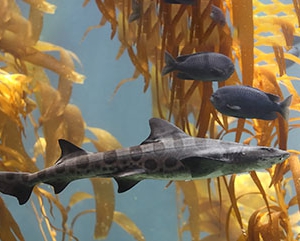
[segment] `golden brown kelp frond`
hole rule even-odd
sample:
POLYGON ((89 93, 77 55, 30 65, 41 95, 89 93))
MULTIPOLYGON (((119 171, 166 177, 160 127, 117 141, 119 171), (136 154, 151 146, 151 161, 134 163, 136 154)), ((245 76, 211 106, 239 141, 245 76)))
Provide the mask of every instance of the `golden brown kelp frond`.
POLYGON ((30 100, 28 96, 31 94, 32 90, 30 90, 29 83, 31 82, 31 78, 24 75, 18 74, 9 74, 6 72, 0 70, 0 111, 5 115, 9 117, 11 121, 14 121, 19 127, 22 132, 24 128, 20 117, 26 118, 29 113, 33 110, 34 106, 34 102, 30 100))
MULTIPOLYGON (((144 241, 145 239, 142 233, 133 221, 132 221, 124 214, 115 210, 115 198, 113 184, 111 178, 94 178, 90 179, 92 183, 95 196, 95 203, 96 209, 92 212, 95 212, 96 217, 96 221, 94 231, 94 239, 103 239, 107 237, 111 228, 112 222, 114 222, 121 226, 127 233, 133 236, 136 240, 140 241, 144 241)), ((102 129, 98 128, 90 127, 86 127, 86 129, 93 133, 97 139, 95 140, 91 138, 85 138, 89 141, 92 142, 98 151, 107 151, 117 149, 122 147, 116 138, 108 132, 102 129)))
POLYGON ((19 240, 20 241, 25 241, 25 238, 24 238, 18 225, 12 216, 12 215, 8 209, 7 208, 2 199, 0 197, 0 211, 2 216, 0 220, 0 240, 4 240, 15 241, 19 240))
MULTIPOLYGON (((95 208, 96 221, 94 231, 94 239, 103 239, 107 237, 111 226, 113 221, 115 208, 115 198, 113 184, 111 179, 106 178, 102 179, 94 178, 90 179, 92 183, 95 196, 95 208)), ((121 145, 115 137, 108 132, 102 129, 98 128, 90 127, 86 127, 86 129, 93 133, 97 140, 91 138, 87 138, 89 142, 93 143, 93 144, 98 151, 107 151, 115 149, 121 148, 121 145)))
POLYGON ((60 75, 62 75, 67 79, 78 83, 82 83, 85 77, 75 71, 62 61, 58 60, 49 54, 45 53, 47 51, 56 51, 54 44, 45 49, 39 50, 44 44, 38 41, 43 20, 43 12, 36 12, 43 10, 46 3, 45 1, 29 1, 33 9, 30 13, 29 20, 23 17, 14 0, 13 1, 1 0, 1 12, 3 17, 0 23, 0 45, 1 51, 11 54, 14 58, 20 62, 23 73, 27 73, 28 72, 25 66, 26 61, 32 64, 46 68, 55 72, 60 75))
POLYGON ((56 8, 56 6, 47 2, 48 1, 42 0, 22 0, 25 2, 29 4, 33 7, 40 11, 45 12, 43 13, 53 14, 55 12, 56 8))
MULTIPOLYGON (((39 208, 37 208, 33 202, 32 205, 36 213, 37 219, 40 224, 41 233, 45 236, 46 231, 51 234, 53 239, 59 231, 63 234, 63 240, 67 236, 71 237, 77 240, 76 235, 76 229, 73 228, 75 224, 80 216, 90 213, 94 213, 96 218, 94 233, 95 239, 103 238, 107 237, 111 225, 115 217, 114 193, 113 184, 111 179, 91 179, 95 196, 84 192, 76 192, 71 195, 69 203, 65 207, 60 201, 57 196, 55 196, 50 192, 38 187, 34 189, 34 193, 38 199, 39 203, 39 208), (92 198, 95 198, 95 209, 82 211, 76 214, 72 220, 69 220, 69 213, 76 204, 92 198), (61 227, 53 226, 54 220, 52 220, 53 213, 58 211, 60 213, 62 221, 61 227), (46 224, 46 228, 41 225, 44 221, 46 224), (46 202, 51 207, 49 208, 45 207, 46 202)), ((102 151, 116 149, 122 145, 108 132, 97 128, 85 127, 97 137, 97 140, 86 138, 89 142, 91 142, 102 151)), ((68 135, 77 132, 77 128, 82 132, 82 128, 78 126, 74 122, 79 121, 80 125, 82 125, 82 118, 78 116, 75 105, 70 110, 71 116, 66 119, 66 113, 71 106, 69 103, 65 108, 62 115, 62 125, 64 126, 58 129, 62 131, 61 135, 68 135), (69 126, 70 121, 74 123, 69 126), (74 128, 76 129, 70 129, 70 127, 74 128)), ((127 232, 133 235, 137 233, 141 233, 139 229, 135 226, 129 225, 125 225, 122 220, 117 221, 127 232)), ((78 133, 73 136, 78 137, 78 133)), ((65 138, 70 139, 70 137, 65 136, 65 138)))
MULTIPOLYGON (((83 117, 78 107, 69 103, 72 92, 73 83, 83 83, 84 76, 75 72, 74 61, 80 62, 75 54, 59 46, 39 40, 43 25, 43 13, 52 13, 56 8, 45 1, 27 1, 30 5, 29 15, 28 19, 23 17, 15 1, 0 0, 1 5, 0 36, 0 41, 2 69, 8 72, 0 71, 0 113, 1 117, 0 132, 1 143, 0 148, 1 158, 0 169, 7 171, 19 171, 34 172, 39 171, 35 163, 39 161, 38 155, 42 154, 44 158, 44 163, 46 167, 53 165, 60 155, 61 151, 56 139, 64 138, 79 146, 83 143, 85 133, 83 117), (23 145, 22 130, 28 131, 27 126, 22 123, 29 119, 34 128, 36 137, 41 142, 41 146, 32 159, 27 153, 23 145), (50 80, 46 74, 45 69, 51 70, 58 74, 58 87, 53 87, 50 80), (36 117, 30 113, 37 106, 40 116, 36 117), (49 52, 59 53, 61 59, 56 59, 49 52), (36 104, 28 97, 34 93, 36 104)), ((31 206, 37 218, 43 240, 57 240, 58 233, 62 233, 62 239, 71 238, 78 240, 74 235, 75 231, 72 225, 76 222, 68 217, 75 204, 94 197, 96 201, 96 216, 95 237, 106 237, 114 215, 114 200, 112 181, 104 179, 102 183, 92 182, 95 189, 95 197, 89 194, 77 192, 71 195, 69 203, 65 206, 52 191, 48 191, 42 187, 35 187, 32 194, 31 206), (57 225, 54 216, 58 213, 61 223, 57 225)), ((0 226, 8 230, 1 230, 0 240, 24 240, 17 224, 6 210, 4 203, 1 210, 6 217, 0 226)), ((126 221, 118 221, 133 235, 137 235, 142 240, 139 229, 132 225, 126 226, 126 221)))
POLYGON ((134 222, 124 214, 120 212, 116 211, 114 213, 114 222, 118 224, 120 226, 128 233, 134 237, 137 241, 145 241, 145 237, 144 236, 140 230, 134 222))
POLYGON ((146 91, 149 85, 151 76, 149 66, 149 60, 153 60, 156 48, 160 45, 160 41, 156 16, 155 6, 154 2, 148 1, 138 1, 141 8, 141 12, 140 16, 136 21, 132 22, 130 21, 129 12, 129 6, 125 4, 120 1, 117 5, 121 11, 118 16, 118 37, 121 43, 120 49, 118 54, 117 59, 123 54, 124 50, 127 50, 129 56, 132 62, 135 67, 135 71, 131 79, 125 79, 120 82, 116 89, 117 90, 121 85, 129 80, 135 80, 140 74, 144 75, 145 83, 144 91, 146 91), (135 24, 138 22, 140 24, 135 24))
POLYGON ((273 52, 264 53, 261 48, 259 53, 257 49, 254 50, 258 52, 255 60, 257 64, 258 63, 263 60, 269 68, 275 67, 273 66, 277 61, 278 69, 274 74, 284 75, 286 71, 285 60, 285 53, 283 47, 287 50, 294 45, 293 41, 295 32, 296 32, 295 26, 297 21, 297 17, 293 11, 292 12, 293 6, 292 4, 283 4, 276 0, 276 7, 274 7, 274 4, 270 4, 264 5, 259 3, 256 8, 255 13, 254 23, 256 28, 254 38, 255 36, 255 44, 256 48, 264 47, 265 46, 269 46, 273 48, 273 52), (281 7, 278 6, 285 6, 281 7))
MULTIPOLYGON (((277 117, 280 118, 273 121, 253 120, 253 127, 256 132, 255 138, 257 139, 257 144, 265 146, 279 145, 279 148, 286 149, 287 135, 288 130, 286 124, 282 121, 280 116, 277 117), (277 136, 278 140, 274 140, 277 136)), ((268 93, 270 93, 281 97, 282 101, 284 98, 276 78, 275 74, 270 69, 265 66, 256 66, 255 71, 253 83, 253 87, 263 90, 268 93)))
POLYGON ((187 231, 191 232, 193 240, 200 240, 200 235, 206 238, 204 240, 261 240, 263 239, 252 239, 260 233, 266 235, 263 240, 270 240, 270 236, 275 237, 272 240, 292 240, 293 234, 297 230, 297 226, 295 222, 287 223, 288 209, 292 207, 292 203, 287 208, 281 207, 276 205, 276 193, 274 187, 270 188, 267 187, 270 178, 268 173, 262 173, 258 172, 257 177, 261 180, 267 180, 263 184, 263 189, 267 192, 264 198, 258 188, 254 185, 250 176, 246 174, 235 176, 234 185, 232 188, 230 183, 221 178, 208 181, 204 180, 191 182, 176 182, 177 191, 182 192, 185 198, 184 203, 180 205, 178 210, 180 219, 180 236, 187 231), (189 215, 188 220, 183 220, 183 213, 188 209, 189 215), (273 231, 268 234, 264 233, 268 225, 273 231), (229 189, 235 188, 235 195, 232 197, 233 192, 229 189), (266 203, 266 199, 269 205, 269 209, 266 203), (263 220, 258 218, 264 216, 263 220), (233 204, 236 204, 236 211, 233 204), (275 238, 276 234, 281 234, 275 238), (270 217, 268 215, 270 208, 270 217), (240 215, 240 221, 237 220, 240 215))
POLYGON ((0 134, 1 145, 0 146, 2 161, 1 169, 4 170, 29 171, 34 171, 38 169, 27 154, 22 143, 22 133, 25 133, 23 123, 25 119, 35 107, 34 102, 29 99, 29 97, 31 90, 29 86, 30 78, 20 74, 9 74, 1 70, 0 75, 0 115, 1 117, 0 134))
MULTIPOLYGON (((41 115, 38 122, 33 124, 38 128, 41 127, 43 128, 44 137, 46 141, 45 164, 46 167, 53 165, 60 155, 60 149, 57 140, 61 138, 66 139, 79 146, 82 144, 84 137, 84 121, 80 111, 77 106, 70 104, 69 103, 72 91, 73 82, 71 81, 62 73, 59 77, 58 87, 56 89, 50 85, 50 81, 42 68, 28 64, 29 74, 36 80, 32 84, 34 85, 35 95, 41 115)), ((74 54, 60 47, 46 43, 39 46, 44 50, 48 49, 57 50, 61 53, 61 62, 70 69, 74 69, 73 59, 78 60, 74 54)))
POLYGON ((254 65, 254 55, 253 51, 254 43, 253 35, 254 31, 253 20, 253 5, 252 1, 248 1, 244 2, 237 0, 233 0, 230 5, 231 9, 230 13, 232 17, 232 23, 235 28, 236 32, 234 42, 234 48, 239 60, 239 64, 242 74, 242 80, 243 84, 251 86, 252 85, 254 65))
POLYGON ((84 138, 84 122, 80 111, 76 105, 68 104, 72 88, 72 82, 60 76, 59 84, 57 89, 51 86, 50 81, 42 68, 30 66, 31 73, 35 80, 35 87, 34 92, 41 115, 38 122, 33 124, 36 128, 37 133, 37 128, 42 127, 46 144, 46 150, 44 156, 46 167, 53 165, 56 162, 60 155, 60 149, 57 140, 61 138, 66 139, 77 145, 81 145, 84 138))

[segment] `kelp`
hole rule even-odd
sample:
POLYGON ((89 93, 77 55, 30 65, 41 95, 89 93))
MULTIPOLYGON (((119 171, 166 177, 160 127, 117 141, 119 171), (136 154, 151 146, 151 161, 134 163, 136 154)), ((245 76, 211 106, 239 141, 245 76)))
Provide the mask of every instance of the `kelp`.
MULTIPOLYGON (((103 15, 101 22, 111 22, 113 37, 117 30, 120 43, 120 49, 117 58, 126 51, 135 67, 133 77, 121 81, 116 90, 128 81, 143 75, 145 84, 144 92, 151 87, 153 116, 171 120, 188 133, 194 136, 226 139, 228 135, 236 141, 254 145, 274 146, 283 149, 288 149, 288 133, 299 127, 299 117, 293 117, 286 121, 280 116, 275 121, 247 120, 231 118, 218 114, 210 103, 209 98, 214 88, 226 85, 239 84, 249 85, 284 98, 280 87, 284 85, 293 97, 290 109, 299 114, 299 96, 294 82, 299 80, 299 76, 288 76, 284 60, 291 60, 299 64, 299 58, 287 52, 294 44, 294 37, 299 35, 298 23, 300 19, 298 2, 287 3, 274 0, 268 3, 259 0, 247 1, 198 1, 193 5, 169 4, 162 0, 157 1, 143 0, 138 1, 116 0, 108 5, 101 1, 95 0, 103 4, 99 10, 103 15), (182 81, 176 77, 176 72, 161 77, 165 50, 175 56, 204 51, 215 51, 229 56, 236 64, 236 71, 227 81, 216 84, 193 81, 182 81), (217 6, 228 16, 226 26, 220 26, 210 18, 211 4, 217 6), (139 4, 140 15, 132 21, 130 17, 136 7, 131 4, 139 4), (113 22, 107 12, 119 13, 113 22)), ((178 232, 180 241, 184 232, 190 232, 193 240, 299 240, 299 219, 295 218, 300 207, 299 167, 298 150, 290 150, 291 156, 288 160, 269 169, 262 174, 254 172, 237 176, 189 182, 175 182, 178 207, 178 232), (295 196, 286 191, 291 187, 295 190, 295 196), (186 210, 190 214, 185 221, 183 217, 186 210), (287 176, 288 172, 292 174, 292 180, 287 176)))
MULTIPOLYGON (((276 146, 282 149, 288 149, 288 132, 300 128, 299 117, 291 117, 287 122, 280 117, 273 121, 247 120, 232 118, 219 114, 210 103, 209 98, 215 88, 227 85, 239 84, 250 85, 284 98, 280 86, 285 86, 288 92, 294 95, 290 109, 298 115, 300 99, 295 84, 300 76, 289 76, 286 71, 285 58, 300 64, 298 57, 286 52, 294 45, 293 40, 295 35, 299 35, 299 29, 295 27, 300 21, 298 1, 288 4, 275 0, 267 4, 259 0, 247 1, 232 0, 220 1, 199 1, 194 5, 167 4, 162 0, 95 0, 98 9, 102 16, 99 24, 88 28, 84 36, 107 23, 111 25, 111 38, 117 37, 121 43, 116 59, 127 53, 135 69, 132 77, 121 80, 115 91, 128 81, 137 79, 141 74, 144 78, 144 91, 151 91, 153 116, 171 120, 192 136, 227 139, 254 145, 276 146), (181 80, 173 73, 161 77, 165 50, 174 56, 204 51, 213 51, 228 55, 236 64, 236 71, 227 81, 216 84, 181 80), (221 26, 210 18, 211 3, 220 8, 228 16, 226 26, 221 26), (139 14, 134 19, 130 17, 138 8, 139 14)), ((77 145, 91 142, 99 152, 121 147, 120 143, 108 132, 97 127, 89 127, 77 106, 70 103, 73 84, 83 84, 85 77, 74 69, 74 61, 81 63, 76 55, 65 48, 39 40, 43 25, 44 14, 55 14, 56 6, 44 0, 23 0, 29 7, 28 19, 23 16, 16 1, 0 0, 1 5, 0 36, 0 59, 2 63, 0 74, 0 151, 1 157, 0 170, 34 172, 38 170, 39 155, 42 155, 44 168, 53 165, 61 153, 56 140, 63 137, 77 145), (25 150, 23 136, 26 135, 28 122, 33 126, 36 141, 32 158, 25 150), (57 73, 58 86, 54 87, 45 70, 57 73), (91 138, 88 132, 95 136, 91 138), (38 116, 34 111, 38 109, 38 116)), ((265 171, 219 178, 186 182, 175 182, 178 219, 178 239, 183 240, 184 233, 189 232, 192 240, 299 240, 300 178, 299 150, 289 150, 292 155, 288 160, 265 171)), ((136 240, 146 240, 141 229, 128 217, 115 209, 115 199, 112 180, 93 178, 91 182, 93 193, 78 191, 71 194, 67 204, 42 186, 35 187, 30 202, 44 240, 58 240, 61 233, 61 240, 77 240, 75 224, 85 215, 94 215, 94 239, 105 239, 114 221, 136 240), (94 207, 69 215, 76 205, 94 199, 94 207), (54 219, 59 219, 61 223, 57 225, 54 219)), ((4 202, 0 197, 0 206, 2 217, 0 221, 0 240, 25 240, 22 231, 4 202)), ((89 5, 89 0, 85 0, 83 6, 89 5)))
MULTIPOLYGON (((74 61, 80 63, 78 57, 70 51, 62 47, 39 40, 43 25, 44 14, 54 14, 57 7, 45 1, 23 1, 29 4, 28 19, 23 17, 16 1, 1 0, 0 41, 0 59, 1 63, 0 76, 0 152, 1 156, 0 171, 17 171, 36 172, 40 165, 40 154, 44 158, 43 166, 47 167, 53 165, 60 155, 60 149, 56 141, 60 138, 64 138, 79 146, 84 142, 92 142, 99 151, 103 151, 120 148, 120 143, 109 133, 99 128, 92 128, 87 126, 78 107, 70 102, 73 84, 83 84, 84 76, 75 70, 74 61), (26 134, 33 129, 36 142, 33 148, 34 152, 31 158, 24 146, 26 134), (57 74, 58 85, 54 87, 45 70, 49 70, 57 74), (89 131, 98 139, 85 137, 85 133, 89 131), (33 128, 27 128, 31 124, 33 128)), ((67 204, 61 202, 58 196, 43 187, 35 187, 30 202, 33 214, 35 214, 41 234, 44 240, 77 240, 75 225, 81 216, 91 212, 95 218, 95 226, 94 235, 95 239, 103 238, 107 236, 113 222, 117 223, 127 232, 138 240, 144 240, 142 233, 137 226, 126 215, 115 210, 113 182, 109 179, 91 179, 94 194, 80 191, 72 193, 67 204), (91 199, 95 200, 94 209, 79 211, 73 218, 70 214, 78 203, 85 202, 91 199), (57 225, 56 219, 61 219, 61 225, 57 225)), ((13 211, 8 209, 0 196, 0 206, 2 217, 0 221, 0 240, 6 241, 17 240, 27 240, 14 217, 13 211)))

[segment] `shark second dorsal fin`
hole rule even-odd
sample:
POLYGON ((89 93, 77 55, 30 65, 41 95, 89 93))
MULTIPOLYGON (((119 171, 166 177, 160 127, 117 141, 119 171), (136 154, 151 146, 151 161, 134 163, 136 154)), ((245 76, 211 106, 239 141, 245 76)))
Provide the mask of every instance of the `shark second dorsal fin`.
POLYGON ((72 153, 77 153, 78 155, 82 155, 87 154, 87 152, 79 147, 66 140, 62 139, 60 139, 58 140, 61 150, 61 155, 57 162, 56 161, 56 165, 60 164, 64 161, 64 157, 72 153))
POLYGON ((171 123, 162 119, 156 118, 151 118, 149 121, 150 128, 151 130, 150 134, 146 140, 141 143, 142 144, 146 144, 159 141, 162 139, 167 138, 184 138, 188 137, 188 135, 180 129, 171 123))

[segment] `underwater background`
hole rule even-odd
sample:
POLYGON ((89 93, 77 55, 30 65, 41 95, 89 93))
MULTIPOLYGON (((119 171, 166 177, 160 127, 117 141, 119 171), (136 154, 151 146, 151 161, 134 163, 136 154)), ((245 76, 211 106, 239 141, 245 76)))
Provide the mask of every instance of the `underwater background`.
POLYGON ((300 1, 201 1, 201 6, 167 4, 160 0, 154 1, 150 0, 42 1, 20 1, 0 0, 2 15, 0 38, 1 58, 1 128, 1 170, 20 171, 34 171, 53 165, 60 154, 56 139, 65 138, 89 151, 101 151, 136 145, 146 139, 150 131, 148 121, 153 116, 168 119, 192 135, 249 143, 253 145, 268 145, 290 150, 294 155, 283 164, 279 164, 267 171, 191 182, 176 182, 166 187, 166 181, 145 180, 129 191, 121 194, 115 193, 116 185, 111 179, 83 180, 73 181, 60 195, 55 195, 51 187, 44 184, 35 189, 28 203, 20 207, 16 198, 0 194, 0 240, 161 240, 300 240, 300 203, 299 126, 299 60, 296 56, 285 54, 289 47, 300 45, 294 39, 298 34, 300 1), (287 125, 282 118, 267 123, 255 120, 239 120, 219 115, 212 108, 209 102, 209 93, 225 83, 184 83, 175 76, 160 76, 165 48, 174 55, 202 51, 212 51, 221 52, 234 59, 237 71, 226 83, 252 85, 283 97, 293 93, 290 119, 287 125), (221 27, 210 20, 208 6, 213 4, 225 10, 228 25, 221 27), (143 5, 141 18, 128 23, 134 1, 143 5), (285 57, 294 60, 293 65, 285 69, 285 57), (5 103, 6 87, 11 97, 5 103), (100 23, 100 28, 88 29, 100 23))

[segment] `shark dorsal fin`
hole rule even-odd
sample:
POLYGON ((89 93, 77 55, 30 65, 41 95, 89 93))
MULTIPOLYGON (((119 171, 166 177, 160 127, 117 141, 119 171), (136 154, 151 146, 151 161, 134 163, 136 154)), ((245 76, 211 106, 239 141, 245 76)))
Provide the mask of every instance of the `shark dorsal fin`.
POLYGON ((59 139, 58 141, 61 149, 61 156, 56 163, 56 165, 60 164, 64 161, 64 157, 72 153, 77 153, 77 155, 82 155, 87 154, 87 152, 79 147, 66 140, 62 139, 59 139))
POLYGON ((161 139, 168 138, 175 138, 173 139, 180 138, 184 138, 188 137, 188 135, 180 129, 171 123, 161 119, 157 118, 151 118, 149 121, 150 128, 151 130, 150 134, 147 139, 143 142, 140 144, 145 144, 160 141, 161 139))

